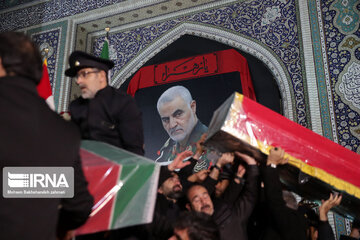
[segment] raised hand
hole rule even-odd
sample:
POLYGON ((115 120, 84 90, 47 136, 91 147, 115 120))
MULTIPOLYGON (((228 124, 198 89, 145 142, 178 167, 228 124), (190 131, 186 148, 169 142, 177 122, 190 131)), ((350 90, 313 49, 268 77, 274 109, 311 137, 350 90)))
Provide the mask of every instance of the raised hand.
POLYGON ((219 159, 218 160, 216 164, 221 166, 218 167, 223 167, 225 165, 229 163, 231 164, 233 162, 234 158, 234 153, 233 153, 227 152, 229 153, 223 153, 219 159))
POLYGON ((240 164, 238 167, 238 169, 236 175, 237 176, 241 178, 243 177, 246 171, 246 168, 242 165, 240 164))
POLYGON ((201 170, 200 171, 193 174, 189 176, 187 180, 190 182, 199 182, 199 183, 203 182, 208 175, 209 175, 209 170, 205 169, 201 170))
POLYGON ((176 169, 181 169, 190 164, 190 161, 187 161, 183 162, 183 160, 193 155, 192 151, 187 151, 189 150, 185 151, 184 151, 178 154, 173 161, 173 162, 168 165, 168 170, 170 171, 174 171, 176 169))
POLYGON ((320 207, 319 208, 319 217, 321 221, 326 221, 328 220, 327 215, 330 209, 331 209, 336 206, 340 205, 342 199, 342 195, 341 194, 335 195, 331 193, 329 199, 325 200, 322 200, 322 203, 320 207))
POLYGON ((196 151, 193 157, 194 159, 199 160, 199 159, 203 153, 204 149, 204 145, 203 145, 207 136, 207 133, 203 133, 199 140, 196 143, 196 151))
POLYGON ((243 160, 249 165, 256 165, 256 160, 252 157, 246 154, 241 153, 237 151, 236 150, 235 155, 239 157, 243 160))

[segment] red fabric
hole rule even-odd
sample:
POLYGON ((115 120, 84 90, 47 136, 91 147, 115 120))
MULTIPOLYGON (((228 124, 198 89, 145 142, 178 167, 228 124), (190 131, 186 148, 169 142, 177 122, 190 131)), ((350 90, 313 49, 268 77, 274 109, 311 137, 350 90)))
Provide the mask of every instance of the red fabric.
POLYGON ((40 96, 41 97, 46 100, 48 97, 52 96, 52 92, 50 83, 48 71, 47 66, 47 61, 45 60, 43 64, 43 70, 42 77, 39 84, 38 83, 37 90, 40 96))
POLYGON ((130 81, 127 91, 130 95, 134 96, 137 90, 140 89, 154 86, 189 79, 193 79, 201 77, 232 72, 239 72, 243 94, 251 99, 256 101, 256 98, 246 59, 239 53, 232 49, 191 57, 160 64, 142 67, 134 76, 130 81))
POLYGON ((311 166, 319 168, 336 177, 354 185, 360 187, 359 169, 360 163, 360 155, 355 153, 328 139, 302 126, 267 108, 244 97, 242 104, 242 110, 241 115, 247 117, 239 117, 233 126, 239 131, 236 135, 246 135, 251 136, 251 142, 262 142, 272 146, 279 146, 283 148, 285 152, 311 166))
POLYGON ((117 194, 109 194, 118 181, 120 174, 121 166, 85 150, 81 148, 80 153, 82 161, 84 174, 88 182, 88 188, 94 199, 94 205, 90 216, 85 225, 82 226, 76 230, 76 235, 86 234, 91 233, 108 230, 111 223, 111 218, 116 195, 117 194))

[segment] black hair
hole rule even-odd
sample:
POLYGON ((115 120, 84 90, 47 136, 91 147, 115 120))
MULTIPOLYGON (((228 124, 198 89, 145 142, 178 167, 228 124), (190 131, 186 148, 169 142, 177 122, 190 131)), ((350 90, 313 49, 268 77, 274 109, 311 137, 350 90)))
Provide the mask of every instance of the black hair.
POLYGON ((190 199, 188 199, 188 196, 189 192, 193 187, 200 186, 204 188, 208 191, 208 190, 203 184, 195 182, 196 183, 190 183, 186 188, 185 190, 184 188, 184 192, 186 197, 187 202, 190 203, 190 199))
POLYGON ((217 225, 211 217, 207 214, 200 212, 182 212, 174 225, 174 229, 178 229, 180 230, 187 229, 187 233, 190 240, 220 240, 220 235, 219 230, 217 225))
POLYGON ((22 33, 18 32, 5 32, 0 34, 0 56, 2 63, 2 65, 8 75, 22 76, 28 78, 32 80, 37 84, 39 83, 42 76, 42 61, 41 54, 38 48, 35 44, 29 37, 22 33))

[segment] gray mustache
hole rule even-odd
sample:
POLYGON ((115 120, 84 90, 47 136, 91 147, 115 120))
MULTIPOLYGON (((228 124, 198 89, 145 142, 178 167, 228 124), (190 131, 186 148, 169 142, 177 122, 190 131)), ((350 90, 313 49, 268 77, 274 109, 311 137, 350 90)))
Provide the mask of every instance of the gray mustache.
POLYGON ((184 130, 180 127, 175 127, 177 128, 170 129, 170 133, 171 135, 178 130, 184 130))

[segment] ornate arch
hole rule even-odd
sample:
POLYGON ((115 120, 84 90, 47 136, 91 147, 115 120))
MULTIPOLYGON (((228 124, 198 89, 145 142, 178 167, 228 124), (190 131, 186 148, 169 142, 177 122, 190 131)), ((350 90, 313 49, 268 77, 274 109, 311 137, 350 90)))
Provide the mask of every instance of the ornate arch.
POLYGON ((183 23, 165 34, 142 51, 120 70, 113 78, 112 85, 115 87, 119 87, 124 81, 130 77, 150 59, 183 35, 188 34, 210 39, 223 43, 248 53, 260 59, 269 69, 272 73, 279 87, 283 103, 283 112, 286 117, 294 121, 294 107, 292 102, 295 102, 292 90, 291 82, 287 73, 282 64, 270 50, 251 39, 219 29, 198 24, 188 23, 183 23))

